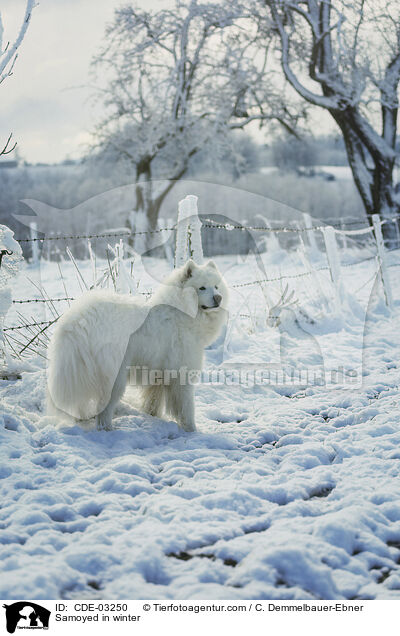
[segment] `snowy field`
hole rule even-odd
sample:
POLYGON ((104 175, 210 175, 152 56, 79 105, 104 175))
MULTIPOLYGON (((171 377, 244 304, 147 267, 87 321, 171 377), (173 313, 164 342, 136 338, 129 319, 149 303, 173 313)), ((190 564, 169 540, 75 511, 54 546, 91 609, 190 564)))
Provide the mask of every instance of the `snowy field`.
MULTIPOLYGON (((293 256, 264 258, 268 277, 293 276, 264 287, 243 285, 261 277, 254 260, 223 257, 215 259, 231 287, 230 325, 226 336, 206 352, 206 371, 277 365, 289 375, 300 369, 330 374, 339 368, 346 369, 343 381, 326 385, 288 380, 263 383, 203 383, 196 389, 197 433, 184 433, 176 424, 143 415, 135 409, 134 396, 128 392, 119 407, 112 432, 84 431, 78 426, 60 427, 44 412, 45 360, 38 355, 25 360, 21 381, 0 381, 1 495, 0 525, 1 598, 217 599, 400 599, 400 415, 399 390, 400 331, 398 327, 400 300, 399 268, 389 268, 396 308, 390 316, 386 311, 379 286, 374 284, 377 265, 373 259, 355 265, 369 254, 347 249, 342 270, 346 292, 339 308, 326 269, 308 277, 295 277, 305 267, 293 256), (267 321, 264 292, 277 302, 287 281, 299 304, 283 310, 278 327, 267 321)), ((41 283, 52 298, 81 293, 72 264, 63 263, 64 284, 56 264, 42 264, 40 271, 29 266, 20 274, 13 292, 14 299, 41 298, 32 282, 41 283)), ((135 270, 140 291, 155 287, 167 269, 165 262, 153 260, 135 270)), ((52 320, 42 304, 16 305, 7 317, 7 326, 18 324, 17 310, 34 320, 52 320)), ((79 264, 90 285, 90 263, 79 264)), ((390 253, 391 264, 400 263, 400 253, 390 253)), ((68 305, 65 301, 56 307, 60 312, 68 305)))

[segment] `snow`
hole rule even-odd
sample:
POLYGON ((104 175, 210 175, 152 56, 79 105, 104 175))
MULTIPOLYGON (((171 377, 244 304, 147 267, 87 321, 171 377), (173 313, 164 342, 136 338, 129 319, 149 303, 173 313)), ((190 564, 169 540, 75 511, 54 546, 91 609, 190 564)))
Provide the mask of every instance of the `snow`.
MULTIPOLYGON (((391 315, 385 307, 374 260, 341 269, 343 284, 358 305, 355 314, 348 305, 339 313, 335 311, 334 290, 327 271, 288 280, 300 303, 287 309, 276 329, 268 326, 261 286, 233 287, 260 277, 253 257, 238 265, 234 256, 215 258, 231 287, 231 324, 226 336, 207 351, 204 380, 196 389, 198 433, 184 433, 176 424, 141 414, 135 407, 134 394, 129 391, 119 406, 112 432, 62 425, 45 413, 45 361, 39 356, 29 358, 30 368, 19 381, 0 381, 0 481, 2 504, 0 512, 0 598, 22 598, 321 599, 400 599, 400 417, 399 384, 400 335, 398 325, 400 290, 396 267, 388 267, 395 304, 391 315), (344 376, 340 383, 288 382, 260 384, 249 375, 248 382, 210 382, 207 373, 278 364, 289 373, 299 369, 356 370, 356 377, 344 376), (325 294, 325 308, 321 300, 321 288, 325 294)), ((19 299, 39 297, 28 278, 39 281, 53 298, 66 296, 56 263, 42 263, 40 273, 30 265, 19 276, 12 295, 19 299)), ((134 271, 141 292, 154 286, 169 268, 165 261, 143 258, 134 271)), ((61 264, 69 297, 81 293, 73 263, 61 264)), ((298 255, 288 255, 283 272, 290 275, 304 269, 298 255)), ((283 273, 273 255, 264 254, 266 270, 271 278, 283 273)), ((26 306, 26 314, 38 320, 47 319, 43 302, 26 306)), ((268 293, 277 300, 281 294, 281 282, 268 284, 268 293)), ((78 263, 90 286, 92 262, 78 263)), ((7 316, 7 326, 18 323, 17 311, 16 305, 7 316)), ((356 263, 361 257, 349 248, 343 260, 356 263)), ((399 253, 390 252, 389 265, 399 263, 399 253)), ((69 305, 66 301, 55 304, 61 311, 69 305)), ((98 259, 97 268, 108 267, 98 259)))

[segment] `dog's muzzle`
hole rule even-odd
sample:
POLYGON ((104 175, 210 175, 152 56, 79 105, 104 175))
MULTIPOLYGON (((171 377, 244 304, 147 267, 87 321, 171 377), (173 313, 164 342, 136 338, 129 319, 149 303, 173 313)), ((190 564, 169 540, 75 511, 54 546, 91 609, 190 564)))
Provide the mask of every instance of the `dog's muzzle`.
POLYGON ((219 308, 222 300, 222 296, 220 294, 216 294, 213 296, 214 304, 215 305, 209 306, 203 305, 200 307, 204 310, 215 309, 219 308))

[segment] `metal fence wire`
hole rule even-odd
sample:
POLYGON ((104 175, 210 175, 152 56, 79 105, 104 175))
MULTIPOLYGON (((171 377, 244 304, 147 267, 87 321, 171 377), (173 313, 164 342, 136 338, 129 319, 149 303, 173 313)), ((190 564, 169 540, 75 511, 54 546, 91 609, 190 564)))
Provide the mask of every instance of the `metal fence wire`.
MULTIPOLYGON (((353 227, 362 225, 362 221, 358 220, 344 221, 328 225, 317 225, 309 227, 292 226, 288 225, 276 227, 258 226, 215 222, 211 219, 203 219, 200 227, 212 230, 238 231, 242 232, 249 231, 268 233, 293 233, 298 234, 321 231, 325 237, 325 231, 327 227, 334 228, 337 234, 353 236, 376 232, 376 219, 373 225, 363 226, 353 230, 344 230, 345 227, 353 227)), ((179 216, 178 222, 170 227, 161 227, 151 230, 137 231, 109 232, 86 234, 72 234, 43 237, 32 237, 15 239, 20 243, 43 243, 47 241, 86 240, 96 239, 132 237, 142 235, 152 235, 164 232, 176 231, 179 224, 179 216)), ((231 285, 232 288, 240 288, 259 285, 311 276, 316 272, 333 270, 328 257, 328 265, 315 267, 308 271, 268 278, 257 279, 231 285)), ((26 329, 41 328, 39 335, 59 319, 57 318, 47 321, 29 322, 18 325, 2 328, 4 333, 26 329)), ((51 304, 61 302, 72 302, 75 298, 67 295, 59 298, 35 298, 16 300, 11 301, 14 305, 31 304, 51 304)), ((349 267, 356 266, 368 261, 379 259, 379 248, 377 254, 351 263, 341 263, 340 267, 349 267)), ((398 217, 379 220, 379 226, 391 222, 398 222, 398 217)), ((142 295, 150 296, 152 291, 137 292, 142 295)), ((386 267, 399 267, 400 263, 392 263, 386 267)))

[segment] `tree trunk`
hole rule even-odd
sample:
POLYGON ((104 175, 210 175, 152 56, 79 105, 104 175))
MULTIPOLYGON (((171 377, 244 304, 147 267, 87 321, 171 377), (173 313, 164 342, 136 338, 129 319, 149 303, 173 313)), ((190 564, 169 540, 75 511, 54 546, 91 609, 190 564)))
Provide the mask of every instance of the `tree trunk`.
MULTIPOLYGON (((382 220, 399 217, 400 204, 396 199, 396 188, 393 184, 398 111, 398 88, 400 80, 400 49, 398 31, 392 43, 391 59, 384 70, 384 79, 376 83, 381 109, 381 128, 380 133, 361 112, 362 92, 370 80, 374 83, 372 71, 367 64, 357 65, 356 56, 358 49, 359 30, 365 18, 361 2, 359 19, 352 36, 345 37, 341 35, 340 26, 346 19, 346 2, 341 9, 334 6, 333 0, 315 0, 307 2, 300 0, 263 0, 270 9, 273 23, 281 42, 281 64, 286 78, 299 95, 308 102, 329 112, 342 132, 350 165, 355 183, 362 200, 368 220, 372 225, 372 214, 378 214, 382 220), (321 87, 322 94, 306 86, 290 65, 292 60, 291 44, 295 26, 300 15, 311 30, 311 47, 308 54, 306 41, 300 40, 305 49, 305 60, 309 65, 308 76, 321 87), (359 86, 350 86, 346 76, 350 67, 358 78, 359 86), (334 34, 340 54, 335 54, 334 34)), ((397 221, 383 224, 382 229, 387 246, 394 247, 397 243, 397 221)), ((366 39, 362 46, 370 45, 366 39)), ((389 32, 385 41, 390 42, 389 32)))
MULTIPOLYGON (((377 154, 373 157, 352 125, 351 118, 346 110, 342 111, 331 110, 331 114, 342 131, 349 163, 355 184, 362 200, 368 221, 372 227, 372 214, 378 214, 382 220, 395 217, 399 214, 399 206, 396 202, 395 191, 393 183, 393 175, 394 161, 390 159, 384 159, 377 154)), ((387 222, 381 227, 387 248, 396 248, 398 241, 398 233, 396 227, 396 222, 387 222)))
POLYGON ((136 165, 135 205, 127 220, 127 227, 131 230, 132 235, 129 239, 129 243, 141 255, 148 251, 149 247, 149 239, 151 235, 148 231, 152 229, 151 224, 154 220, 153 216, 149 213, 153 204, 153 188, 151 168, 151 160, 144 159, 136 165))
POLYGON ((131 230, 133 235, 128 239, 130 245, 134 247, 139 254, 145 254, 151 252, 155 255, 154 249, 162 246, 164 237, 158 230, 158 223, 160 210, 165 199, 176 183, 187 172, 187 167, 183 168, 173 179, 165 180, 165 186, 158 182, 157 185, 162 190, 155 195, 150 161, 143 161, 136 166, 136 173, 135 206, 127 220, 127 227, 131 230))

